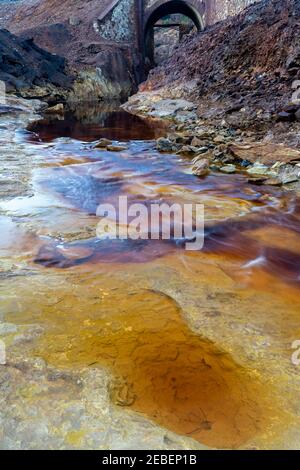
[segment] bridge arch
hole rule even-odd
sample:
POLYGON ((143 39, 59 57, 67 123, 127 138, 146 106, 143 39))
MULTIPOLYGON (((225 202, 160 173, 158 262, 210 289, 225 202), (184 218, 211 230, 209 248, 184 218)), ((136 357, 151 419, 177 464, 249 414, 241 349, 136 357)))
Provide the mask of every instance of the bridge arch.
POLYGON ((144 19, 144 54, 145 60, 153 64, 153 55, 154 47, 153 40, 154 34, 153 32, 155 23, 165 16, 172 14, 181 14, 192 20, 198 30, 204 29, 203 15, 203 11, 204 4, 199 0, 157 0, 146 12, 144 19))

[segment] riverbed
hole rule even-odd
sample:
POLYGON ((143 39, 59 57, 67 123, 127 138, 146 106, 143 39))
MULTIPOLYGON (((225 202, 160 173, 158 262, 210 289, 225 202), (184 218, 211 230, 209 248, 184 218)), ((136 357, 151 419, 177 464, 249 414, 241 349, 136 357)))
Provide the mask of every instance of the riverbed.
POLYGON ((203 178, 192 175, 189 157, 157 152, 155 139, 166 134, 166 129, 154 121, 143 120, 112 106, 92 105, 67 112, 64 116, 50 117, 31 123, 25 132, 20 121, 3 145, 0 213, 1 337, 6 346, 7 364, 0 367, 1 415, 0 448, 7 448, 259 448, 299 448, 299 414, 300 366, 292 362, 293 342, 300 339, 300 200, 295 192, 276 187, 249 185, 247 175, 242 173, 230 175, 214 172, 203 178), (116 204, 119 196, 127 196, 130 203, 204 204, 205 214, 205 237, 203 250, 189 252, 175 240, 107 240, 97 237, 97 207, 102 203, 116 204), (94 147, 100 138, 110 139, 121 152, 94 147))

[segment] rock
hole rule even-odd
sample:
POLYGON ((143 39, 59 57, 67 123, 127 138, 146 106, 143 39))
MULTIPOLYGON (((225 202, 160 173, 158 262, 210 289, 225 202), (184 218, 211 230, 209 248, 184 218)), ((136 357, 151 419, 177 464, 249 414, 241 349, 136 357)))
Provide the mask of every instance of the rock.
POLYGON ((291 53, 289 54, 287 59, 286 62, 286 67, 289 73, 294 74, 294 72, 298 70, 299 69, 300 59, 300 55, 299 48, 295 48, 297 49, 293 49, 291 53))
POLYGON ((219 150, 220 149, 215 149, 213 152, 214 158, 217 160, 223 159, 221 158, 224 157, 224 152, 219 150))
POLYGON ((184 147, 183 145, 179 152, 180 153, 187 154, 191 154, 191 153, 195 154, 198 153, 199 149, 196 147, 194 147, 190 145, 185 145, 184 147))
POLYGON ((59 247, 58 250, 66 259, 82 259, 90 257, 93 253, 93 251, 91 248, 78 245, 74 244, 75 245, 68 245, 59 247))
POLYGON ((210 170, 216 172, 220 171, 219 170, 219 166, 214 164, 211 164, 210 166, 210 170))
POLYGON ((251 163, 247 160, 242 160, 240 163, 241 166, 243 167, 247 167, 251 165, 251 163))
POLYGON ((162 99, 153 103, 152 110, 150 113, 150 116, 158 118, 176 118, 179 122, 184 122, 188 119, 192 119, 197 118, 196 114, 192 111, 196 108, 195 104, 189 101, 181 99, 162 99))
POLYGON ((236 166, 231 164, 227 164, 229 165, 225 165, 220 168, 220 170, 221 172, 231 174, 236 172, 236 166))
MULTIPOLYGON (((132 63, 127 55, 123 50, 112 48, 112 50, 103 50, 103 46, 92 43, 83 48, 86 52, 85 62, 89 56, 88 67, 83 67, 79 64, 74 64, 78 73, 69 96, 69 101, 74 102, 91 101, 95 100, 108 101, 112 100, 117 101, 124 101, 133 91, 132 63), (97 53, 92 51, 99 51, 97 53)), ((73 50, 71 61, 76 60, 73 50)), ((80 27, 84 27, 84 23, 80 27)))
POLYGON ((291 176, 286 176, 282 178, 282 184, 290 184, 298 182, 298 177, 294 175, 289 175, 291 176))
POLYGON ((191 124, 192 122, 197 120, 197 116, 196 112, 188 111, 184 110, 181 110, 177 111, 174 117, 175 120, 179 122, 188 123, 186 124, 191 124))
POLYGON ((194 147, 192 148, 197 148, 197 153, 202 154, 203 154, 209 151, 209 148, 207 146, 204 146, 200 147, 194 147))
POLYGON ((112 141, 108 139, 104 138, 102 138, 95 144, 94 148, 105 148, 109 145, 112 145, 112 141))
MULTIPOLYGON (((284 111, 286 112, 294 115, 299 109, 300 107, 299 105, 294 103, 289 103, 291 104, 286 105, 283 110, 284 111)), ((300 80, 299 82, 299 88, 300 86, 300 80)))
POLYGON ((209 163, 208 159, 198 159, 195 161, 194 159, 194 164, 192 168, 192 173, 197 176, 205 176, 209 174, 209 163))
POLYGON ((295 117, 298 122, 299 120, 300 122, 300 107, 297 112, 296 110, 295 117))
POLYGON ((182 145, 188 144, 192 143, 191 142, 192 137, 190 135, 175 133, 173 134, 168 135, 168 139, 178 144, 184 144, 182 145))
POLYGON ((252 167, 246 170, 248 172, 246 173, 252 174, 267 175, 270 171, 269 167, 268 167, 265 165, 259 163, 255 163, 252 167))
MULTIPOLYGON (((264 124, 264 129, 273 127, 277 109, 280 119, 289 121, 295 118, 294 110, 285 109, 284 103, 290 103, 293 92, 287 66, 299 63, 298 40, 294 32, 298 30, 299 5, 297 0, 271 0, 262 2, 256 2, 239 16, 233 16, 215 25, 213 29, 207 28, 192 41, 180 43, 166 62, 151 71, 146 82, 142 84, 141 92, 136 95, 142 104, 147 93, 160 98, 179 98, 193 99, 197 105, 196 136, 202 138, 207 136, 206 129, 202 130, 199 123, 204 126, 213 122, 219 130, 215 136, 215 143, 223 142, 245 131, 249 138, 249 129, 255 129, 262 133, 265 132, 259 124, 264 124), (186 87, 187 83, 194 83, 195 87, 192 92, 186 87), (297 57, 287 61, 287 57, 297 57), (264 60, 268 55, 269 61, 264 60), (275 26, 270 29, 270 24, 275 26)), ((223 0, 224 4, 250 4, 250 0, 231 2, 223 0)), ((293 75, 298 78, 299 70, 294 70, 293 75)), ((285 134, 283 125, 280 133, 285 134)))
POLYGON ((50 107, 45 110, 45 113, 50 114, 63 114, 64 112, 64 105, 62 103, 58 103, 57 105, 50 107))
POLYGON ((180 153, 186 154, 190 154, 192 153, 201 155, 206 153, 209 152, 209 148, 205 146, 201 147, 197 147, 190 145, 184 145, 186 146, 182 146, 179 152, 180 153))
POLYGON ((258 161, 263 164, 268 165, 272 165, 279 161, 280 162, 287 163, 300 160, 300 151, 286 146, 282 144, 276 144, 267 142, 265 143, 252 143, 247 145, 245 144, 233 144, 229 145, 228 150, 234 157, 240 160, 246 160, 252 163, 258 161))
POLYGON ((266 185, 275 186, 281 186, 282 184, 282 182, 277 178, 268 178, 270 179, 266 179, 265 182, 266 185))
POLYGON ((223 157, 222 155, 221 160, 223 164, 223 165, 228 164, 232 164, 236 161, 235 160, 231 155, 225 154, 223 152, 223 157))
POLYGON ((191 140, 191 145, 195 147, 202 147, 203 145, 203 140, 201 140, 197 137, 193 137, 192 142, 191 140))
POLYGON ((161 152, 168 152, 172 151, 173 144, 169 139, 162 137, 156 141, 156 148, 161 152))
POLYGON ((283 165, 284 164, 280 162, 276 162, 271 168, 275 170, 276 169, 281 168, 279 167, 283 165))
POLYGON ((198 138, 203 139, 212 138, 215 134, 215 132, 211 130, 212 131, 210 131, 203 129, 196 129, 197 135, 198 138))
POLYGON ((259 177, 261 178, 249 178, 248 181, 249 184, 260 185, 264 184, 267 180, 267 178, 263 177, 259 177))
POLYGON ((213 139, 214 143, 219 144, 221 144, 225 142, 225 140, 224 136, 218 135, 213 139))
POLYGON ((81 19, 77 17, 70 17, 69 20, 69 24, 73 26, 79 26, 81 22, 81 19))
POLYGON ((108 151, 117 152, 124 151, 128 149, 128 147, 120 145, 109 145, 106 147, 108 151))
POLYGON ((292 113, 285 111, 280 111, 282 112, 277 113, 277 120, 280 121, 285 122, 289 122, 293 121, 294 117, 292 113))
POLYGON ((119 378, 111 382, 109 386, 109 392, 111 400, 116 404, 120 406, 129 406, 133 404, 136 398, 134 394, 132 389, 132 385, 127 384, 127 383, 123 380, 119 378))
POLYGON ((14 333, 17 331, 17 326, 11 323, 1 323, 0 321, 0 336, 3 336, 14 333))

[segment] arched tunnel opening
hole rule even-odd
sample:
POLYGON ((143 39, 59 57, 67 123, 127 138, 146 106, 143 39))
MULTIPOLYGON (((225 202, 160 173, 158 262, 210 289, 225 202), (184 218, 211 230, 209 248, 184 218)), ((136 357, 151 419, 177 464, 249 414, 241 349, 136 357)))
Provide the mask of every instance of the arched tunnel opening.
POLYGON ((160 0, 153 6, 146 19, 144 31, 144 46, 145 68, 146 76, 152 68, 160 64, 169 57, 170 57, 178 43, 188 34, 192 34, 203 29, 203 23, 201 15, 192 4, 182 0, 172 0, 165 2, 160 0))

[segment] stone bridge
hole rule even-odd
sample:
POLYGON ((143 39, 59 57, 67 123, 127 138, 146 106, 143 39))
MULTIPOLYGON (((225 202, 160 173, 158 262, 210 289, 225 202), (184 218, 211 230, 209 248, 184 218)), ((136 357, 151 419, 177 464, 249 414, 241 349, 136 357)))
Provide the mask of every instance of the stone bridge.
POLYGON ((141 67, 140 68, 141 79, 143 78, 144 72, 145 57, 152 55, 151 49, 153 46, 153 27, 159 20, 167 15, 174 14, 183 14, 192 20, 199 31, 206 27, 237 13, 256 0, 114 0, 111 3, 96 21, 96 29, 102 37, 110 38, 111 40, 120 42, 124 41, 131 42, 133 49, 139 54, 141 67))
POLYGON ((53 53, 66 57, 70 63, 82 70, 90 70, 89 75, 90 79, 94 75, 93 93, 100 96, 102 92, 97 91, 97 81, 103 82, 103 76, 107 83, 108 95, 110 88, 129 89, 132 83, 136 83, 145 79, 146 73, 145 64, 153 51, 153 28, 155 23, 167 15, 176 13, 185 15, 192 20, 199 31, 204 28, 237 13, 256 0, 81 0, 37 0, 28 3, 24 0, 20 0, 20 5, 7 29, 26 38, 33 38, 37 45, 53 53))

